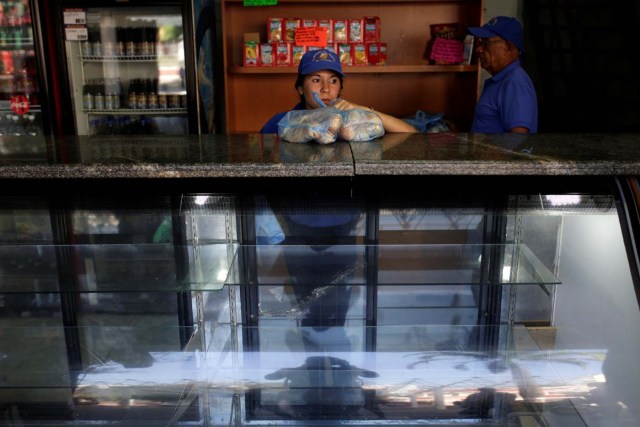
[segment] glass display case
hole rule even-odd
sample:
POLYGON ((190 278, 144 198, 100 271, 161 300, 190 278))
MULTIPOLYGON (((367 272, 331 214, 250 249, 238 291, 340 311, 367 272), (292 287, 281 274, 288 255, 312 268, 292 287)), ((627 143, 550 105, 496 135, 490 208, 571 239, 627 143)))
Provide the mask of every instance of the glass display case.
POLYGON ((62 197, 5 195, 0 202, 0 425, 204 425, 208 426, 357 425, 638 426, 640 374, 635 366, 640 353, 640 314, 625 230, 625 204, 607 186, 583 191, 504 191, 469 185, 468 191, 425 191, 431 182, 422 176, 401 191, 385 192, 363 180, 347 192, 318 187, 290 193, 282 186, 263 192, 248 181, 241 191, 195 191, 115 192, 107 197, 97 192, 73 191, 62 197))

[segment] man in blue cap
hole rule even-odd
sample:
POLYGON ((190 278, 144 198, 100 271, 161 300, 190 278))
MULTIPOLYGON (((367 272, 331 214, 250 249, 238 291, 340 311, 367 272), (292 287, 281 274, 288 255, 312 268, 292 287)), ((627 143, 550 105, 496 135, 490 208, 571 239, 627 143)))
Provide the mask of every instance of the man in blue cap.
POLYGON ((536 93, 532 82, 529 76, 521 66, 519 58, 524 51, 524 42, 522 26, 516 18, 499 16, 492 19, 481 27, 471 27, 466 30, 476 38, 476 44, 475 51, 481 66, 492 76, 485 81, 482 93, 476 107, 471 132, 484 133, 533 133, 537 132, 538 113, 536 93))
MULTIPOLYGON (((344 111, 354 109, 374 110, 369 107, 364 107, 339 98, 343 85, 344 74, 338 55, 326 48, 306 52, 301 59, 298 69, 298 74, 295 87, 300 97, 300 101, 292 110, 313 109, 323 107, 312 98, 315 91, 326 106, 330 105, 344 111)), ((402 120, 375 110, 376 114, 380 117, 386 132, 417 132, 412 126, 402 120)), ((263 127, 259 133, 278 133, 278 123, 288 112, 282 112, 274 115, 263 127)))

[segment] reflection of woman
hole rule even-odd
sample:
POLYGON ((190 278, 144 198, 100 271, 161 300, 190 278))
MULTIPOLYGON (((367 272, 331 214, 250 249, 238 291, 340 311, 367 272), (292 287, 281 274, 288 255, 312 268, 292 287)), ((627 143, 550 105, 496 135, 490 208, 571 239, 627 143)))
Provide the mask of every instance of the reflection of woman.
POLYGON ((284 256, 288 272, 289 282, 295 295, 295 304, 302 316, 300 321, 301 335, 306 351, 350 351, 350 346, 344 328, 351 300, 351 282, 357 257, 353 247, 356 243, 356 228, 363 211, 357 207, 341 205, 337 199, 312 197, 291 206, 286 199, 269 201, 281 222, 285 237, 281 245, 287 245, 284 256))
MULTIPOLYGON (((355 109, 372 110, 368 107, 364 107, 339 98, 340 92, 343 86, 344 75, 339 58, 335 53, 325 49, 321 49, 307 52, 302 58, 298 68, 298 76, 295 83, 295 87, 300 97, 300 101, 292 110, 316 109, 321 107, 313 98, 313 92, 317 93, 326 106, 331 105, 336 108, 343 111, 355 109)), ((381 120, 386 132, 417 132, 414 128, 404 121, 381 112, 375 111, 381 120)), ((259 133, 278 133, 278 123, 287 113, 282 112, 274 115, 263 127, 259 133)))

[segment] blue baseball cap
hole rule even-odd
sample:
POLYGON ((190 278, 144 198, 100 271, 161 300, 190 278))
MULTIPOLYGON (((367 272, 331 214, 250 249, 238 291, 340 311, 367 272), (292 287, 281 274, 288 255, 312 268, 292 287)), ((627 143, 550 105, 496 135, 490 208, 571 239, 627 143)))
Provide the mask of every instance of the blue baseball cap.
POLYGON ((298 73, 303 75, 307 75, 320 70, 330 70, 334 71, 342 76, 346 75, 342 72, 342 67, 338 55, 330 50, 324 49, 309 51, 303 55, 299 64, 298 73))
POLYGON ((512 17, 498 16, 491 19, 491 20, 481 27, 470 27, 466 30, 475 37, 486 38, 498 36, 510 42, 518 48, 521 53, 524 52, 524 40, 522 27, 519 21, 512 17))

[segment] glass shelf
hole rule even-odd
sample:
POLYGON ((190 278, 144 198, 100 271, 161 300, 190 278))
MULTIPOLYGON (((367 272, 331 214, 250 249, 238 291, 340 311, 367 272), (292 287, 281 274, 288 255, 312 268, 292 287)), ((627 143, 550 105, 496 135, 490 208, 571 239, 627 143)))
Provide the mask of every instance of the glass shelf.
POLYGON ((559 281, 526 246, 513 244, 499 245, 442 245, 334 246, 321 248, 308 246, 242 246, 237 249, 230 269, 226 264, 227 243, 187 246, 191 260, 184 278, 177 277, 173 244, 63 245, 5 245, 0 248, 0 292, 9 293, 104 292, 181 291, 193 290, 212 291, 228 286, 297 284, 301 286, 353 285, 368 285, 367 256, 375 255, 377 264, 377 285, 504 285, 559 285, 559 281), (505 259, 514 261, 505 262, 498 281, 481 277, 482 259, 491 253, 504 253, 505 259), (66 276, 71 278, 69 285, 61 286, 57 264, 59 259, 70 259, 77 270, 66 276), (256 273, 254 278, 240 279, 243 268, 241 258, 254 256, 256 273), (305 267, 310 276, 301 278, 287 272, 287 265, 292 262, 305 267))
POLYGON ((305 285, 313 286, 332 284, 367 284, 367 258, 374 251, 377 263, 377 285, 409 285, 413 286, 432 285, 560 285, 559 281, 525 245, 515 244, 493 245, 428 245, 334 246, 321 248, 309 246, 240 246, 230 274, 224 284, 231 285, 281 285, 291 282, 285 269, 274 268, 274 262, 283 261, 307 265, 315 272, 296 282, 305 285), (509 262, 504 261, 499 281, 481 277, 482 258, 492 253, 504 253, 509 262), (257 257, 257 281, 242 281, 237 273, 242 271, 240 261, 243 251, 251 253, 255 250, 257 257), (328 278, 327 272, 333 272, 328 278))
MULTIPOLYGON (((215 399, 217 412, 225 412, 235 396, 239 395, 251 400, 266 412, 282 401, 289 402, 287 408, 302 419, 313 420, 315 404, 342 419, 367 421, 373 425, 378 421, 420 420, 491 419, 490 413, 474 413, 472 403, 485 393, 490 407, 499 398, 509 406, 509 413, 551 417, 561 409, 564 422, 543 425, 571 425, 580 419, 579 415, 610 394, 602 377, 607 348, 564 350, 519 349, 514 347, 497 352, 459 349, 435 350, 426 347, 423 337, 444 334, 469 334, 464 327, 413 325, 409 326, 367 328, 367 334, 404 337, 403 344, 393 349, 361 350, 353 338, 351 351, 328 351, 317 353, 287 348, 311 333, 311 328, 255 328, 269 347, 256 351, 232 350, 228 347, 181 351, 168 345, 163 348, 144 343, 152 336, 174 336, 178 331, 167 326, 109 327, 80 327, 79 333, 92 344, 80 372, 71 373, 66 365, 63 329, 5 327, 4 336, 20 337, 26 354, 10 353, 3 358, 0 370, 9 401, 19 399, 21 395, 42 395, 40 403, 74 400, 74 413, 80 419, 92 410, 129 413, 134 407, 139 413, 148 409, 151 419, 168 420, 177 412, 186 408, 198 397, 210 393, 215 399), (375 403, 375 412, 366 411, 367 403, 375 403), (349 405, 365 410, 344 412, 349 405), (121 348, 128 348, 129 352, 125 358, 121 348), (21 364, 19 374, 12 368, 21 364), (41 366, 45 355, 50 359, 41 366), (272 339, 280 336, 279 345, 272 339)), ((507 326, 500 326, 500 335, 518 333, 507 326)), ((620 415, 611 412, 612 426, 620 415)), ((216 332, 229 334, 228 326, 216 332)), ((501 415, 496 413, 492 421, 497 422, 501 415)))
POLYGON ((83 109, 83 113, 94 115, 120 115, 143 114, 158 115, 156 114, 165 115, 182 115, 188 113, 186 108, 144 109, 135 109, 121 108, 119 109, 83 109))

